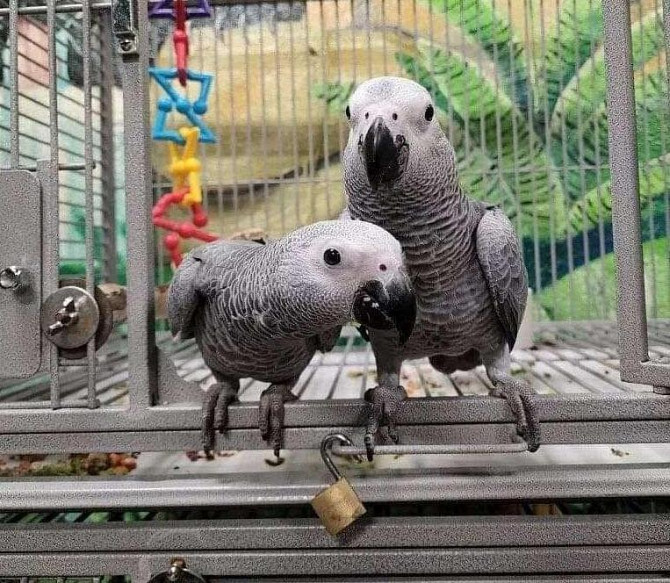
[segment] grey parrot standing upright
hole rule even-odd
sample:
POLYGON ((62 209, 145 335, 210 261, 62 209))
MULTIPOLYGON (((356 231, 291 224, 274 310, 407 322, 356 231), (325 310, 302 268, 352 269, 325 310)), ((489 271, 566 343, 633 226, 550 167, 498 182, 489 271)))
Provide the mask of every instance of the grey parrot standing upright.
POLYGON ((400 367, 404 359, 427 357, 435 368, 444 373, 470 369, 483 363, 494 388, 493 394, 507 400, 517 421, 517 429, 533 452, 539 447, 540 429, 530 386, 514 378, 510 372, 510 352, 514 345, 527 300, 527 279, 518 239, 508 218, 497 208, 468 198, 459 185, 454 150, 437 122, 430 94, 420 85, 410 80, 393 77, 381 77, 364 82, 354 92, 345 111, 350 125, 350 133, 343 159, 344 182, 350 218, 373 222, 385 229, 400 241, 417 300, 418 311, 414 331, 406 344, 400 346, 395 335, 386 331, 371 331, 370 336, 378 373, 378 386, 367 391, 365 397, 370 404, 365 442, 370 460, 374 450, 374 438, 381 424, 388 427, 390 438, 398 440, 393 417, 407 394, 399 384, 400 367))
POLYGON ((409 337, 415 320, 416 304, 404 266, 401 246, 390 234, 373 224, 360 221, 323 221, 294 231, 282 238, 265 245, 251 242, 219 241, 198 248, 189 253, 175 273, 168 292, 168 312, 172 333, 182 338, 195 338, 207 366, 211 368, 217 382, 207 390, 203 403, 202 441, 205 452, 210 455, 215 442, 215 429, 225 430, 228 405, 236 400, 241 378, 249 377, 272 384, 260 395, 259 424, 263 438, 270 442, 277 457, 281 448, 284 402, 297 399, 291 390, 317 350, 328 351, 334 347, 343 325, 354 319, 372 329, 395 327, 402 341, 409 337))

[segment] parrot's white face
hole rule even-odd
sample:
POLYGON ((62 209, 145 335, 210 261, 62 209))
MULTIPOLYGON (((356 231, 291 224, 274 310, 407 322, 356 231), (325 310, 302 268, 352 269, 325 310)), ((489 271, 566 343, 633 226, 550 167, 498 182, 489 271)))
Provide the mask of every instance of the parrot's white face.
POLYGON ((382 77, 369 80, 360 85, 353 94, 345 111, 350 127, 349 139, 344 157, 345 181, 355 176, 359 179, 363 175, 368 186, 375 190, 386 188, 402 187, 403 183, 434 178, 436 160, 444 159, 445 152, 453 157, 453 152, 436 118, 435 107, 427 90, 414 81, 396 77, 382 77))
POLYGON ((350 306, 352 317, 362 323, 374 328, 395 327, 401 332, 401 337, 408 336, 415 319, 415 301, 409 280, 405 270, 401 245, 394 237, 380 227, 364 221, 322 221, 296 231, 292 237, 291 271, 299 271, 301 285, 310 287, 310 297, 330 298, 329 302, 342 303, 350 306))

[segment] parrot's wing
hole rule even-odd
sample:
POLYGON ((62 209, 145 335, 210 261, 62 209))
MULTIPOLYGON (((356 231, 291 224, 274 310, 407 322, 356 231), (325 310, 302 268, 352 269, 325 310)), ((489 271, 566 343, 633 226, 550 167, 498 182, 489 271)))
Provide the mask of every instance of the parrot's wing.
POLYGON ((317 348, 320 352, 325 353, 331 351, 335 346, 340 336, 342 330, 342 326, 338 326, 320 334, 316 335, 317 348))
POLYGON ((525 268, 520 250, 518 238, 510 221, 502 211, 495 207, 489 207, 478 224, 476 235, 477 256, 489 289, 497 316, 503 328, 507 342, 511 351, 515 343, 520 324, 524 314, 528 291, 525 268))
POLYGON ((169 288, 167 304, 169 320, 172 334, 184 340, 194 337, 194 317, 199 306, 206 294, 212 291, 213 286, 224 288, 238 277, 235 268, 241 257, 264 245, 250 241, 220 241, 197 248, 190 252, 184 259, 175 273, 169 288))

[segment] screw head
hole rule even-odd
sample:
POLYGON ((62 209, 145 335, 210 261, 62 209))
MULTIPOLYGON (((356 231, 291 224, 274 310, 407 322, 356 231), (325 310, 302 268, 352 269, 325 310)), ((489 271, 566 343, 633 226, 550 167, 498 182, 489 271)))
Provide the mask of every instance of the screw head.
POLYGON ((119 40, 119 45, 120 51, 124 53, 128 53, 134 51, 135 47, 135 44, 133 40, 128 38, 124 38, 119 40))
POLYGON ((0 288, 7 290, 15 290, 19 288, 21 284, 22 269, 16 266, 10 266, 0 270, 0 288))

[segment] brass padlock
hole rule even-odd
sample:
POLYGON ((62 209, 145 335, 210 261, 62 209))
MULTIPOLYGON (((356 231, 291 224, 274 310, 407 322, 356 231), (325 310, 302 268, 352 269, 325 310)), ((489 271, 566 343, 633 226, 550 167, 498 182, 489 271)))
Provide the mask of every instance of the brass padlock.
POLYGON ((320 450, 322 458, 326 466, 336 480, 334 484, 318 493, 311 502, 312 506, 327 530, 334 537, 367 512, 356 493, 350 484, 341 474, 329 456, 329 448, 333 442, 337 441, 341 444, 354 446, 349 438, 341 434, 329 434, 322 441, 320 450))

